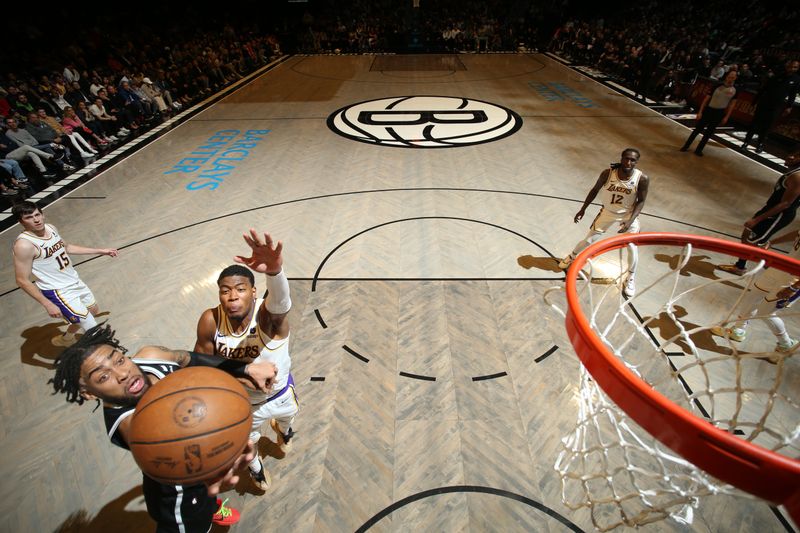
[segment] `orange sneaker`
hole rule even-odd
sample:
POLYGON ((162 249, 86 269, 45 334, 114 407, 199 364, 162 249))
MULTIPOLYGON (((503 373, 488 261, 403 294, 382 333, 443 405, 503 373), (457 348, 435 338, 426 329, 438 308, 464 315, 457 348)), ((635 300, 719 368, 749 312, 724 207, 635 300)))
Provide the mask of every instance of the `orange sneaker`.
POLYGON ((212 520, 213 523, 221 526, 230 526, 236 524, 240 519, 240 515, 239 511, 233 508, 226 506, 228 499, 223 500, 217 499, 217 503, 219 507, 218 511, 213 515, 212 520))

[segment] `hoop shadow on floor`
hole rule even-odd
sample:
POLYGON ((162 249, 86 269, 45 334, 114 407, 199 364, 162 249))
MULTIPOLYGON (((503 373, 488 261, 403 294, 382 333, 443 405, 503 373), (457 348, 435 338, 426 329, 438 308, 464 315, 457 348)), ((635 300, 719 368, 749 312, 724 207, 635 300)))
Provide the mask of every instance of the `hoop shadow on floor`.
MULTIPOLYGON (((724 278, 716 274, 718 265, 709 261, 710 257, 707 255, 693 254, 685 266, 680 272, 680 276, 689 276, 694 275, 711 280, 719 280, 724 278)), ((672 255, 656 253, 653 257, 657 261, 664 263, 673 271, 678 266, 680 259, 680 254, 672 255)), ((728 280, 720 282, 723 284, 741 290, 745 286, 728 280)))
MULTIPOLYGON (((677 324, 666 312, 662 312, 657 317, 643 316, 643 322, 650 331, 657 330, 662 341, 666 341, 675 338, 670 342, 679 348, 686 354, 692 353, 692 349, 682 337, 677 337, 681 332, 677 324)), ((723 338, 714 336, 710 330, 706 329, 692 333, 690 337, 697 349, 722 354, 731 354, 731 349, 727 346, 718 344, 717 339, 724 341, 723 338)), ((686 331, 690 331, 701 326, 693 323, 679 320, 689 314, 683 306, 675 305, 673 309, 675 316, 686 331)))

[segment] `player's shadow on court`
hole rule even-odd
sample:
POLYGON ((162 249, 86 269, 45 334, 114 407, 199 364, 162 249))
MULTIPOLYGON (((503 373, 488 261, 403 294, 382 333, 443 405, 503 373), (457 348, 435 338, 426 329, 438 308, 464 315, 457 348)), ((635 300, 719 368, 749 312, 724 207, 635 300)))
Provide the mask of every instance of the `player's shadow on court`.
POLYGON ((23 331, 21 335, 25 340, 20 348, 20 359, 23 364, 51 369, 54 368, 53 362, 64 349, 63 347, 53 345, 51 339, 63 333, 63 324, 59 322, 56 322, 44 325, 32 327, 23 331))
POLYGON ((558 267, 559 259, 551 257, 536 257, 529 255, 523 255, 518 258, 517 263, 523 268, 527 270, 534 268, 541 270, 551 271, 557 273, 562 274, 563 270, 558 267))
POLYGON ((142 485, 138 485, 107 504, 93 517, 84 509, 74 512, 59 526, 54 530, 58 533, 106 533, 112 531, 117 531, 129 533, 151 533, 154 528, 154 523, 146 511, 132 511, 126 510, 127 506, 137 500, 143 505, 142 485))
MULTIPOLYGON (((684 335, 676 337, 682 333, 676 322, 665 312, 661 312, 657 317, 645 316, 643 322, 649 330, 659 330, 659 335, 663 341, 672 340, 669 347, 665 345, 666 353, 671 353, 670 346, 675 344, 685 355, 693 352, 684 335)), ((722 354, 727 354, 731 352, 730 347, 717 344, 717 339, 725 340, 713 335, 709 329, 690 333, 689 337, 697 349, 722 354)), ((688 315, 687 310, 681 306, 676 305, 673 312, 685 331, 690 331, 701 326, 680 319, 688 315)))
MULTIPOLYGON (((724 278, 718 275, 717 264, 708 261, 710 256, 694 254, 689 260, 685 266, 680 271, 680 276, 690 276, 694 275, 711 280, 718 280, 724 278)), ((654 254, 654 259, 669 266, 670 270, 674 270, 678 266, 680 259, 680 255, 654 254)), ((720 282, 723 284, 741 290, 745 286, 728 280, 720 282)))
MULTIPOLYGON (((20 348, 20 361, 24 364, 50 369, 54 369, 54 362, 64 349, 62 346, 57 346, 52 343, 52 339, 62 334, 64 326, 63 322, 54 322, 41 326, 35 326, 22 331, 21 336, 25 339, 20 348)), ((111 314, 107 311, 98 313, 97 318, 111 314)))

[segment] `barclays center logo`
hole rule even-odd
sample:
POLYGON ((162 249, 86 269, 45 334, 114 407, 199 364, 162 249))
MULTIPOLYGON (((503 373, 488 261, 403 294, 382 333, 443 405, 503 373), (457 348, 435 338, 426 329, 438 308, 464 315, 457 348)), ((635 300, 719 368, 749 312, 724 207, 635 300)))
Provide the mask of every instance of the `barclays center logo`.
POLYGON ((495 141, 511 135, 521 128, 522 120, 518 114, 511 110, 495 104, 467 98, 439 96, 401 96, 363 102, 344 107, 331 114, 327 121, 328 127, 337 134, 356 141, 384 146, 410 148, 444 148, 468 146, 495 141))

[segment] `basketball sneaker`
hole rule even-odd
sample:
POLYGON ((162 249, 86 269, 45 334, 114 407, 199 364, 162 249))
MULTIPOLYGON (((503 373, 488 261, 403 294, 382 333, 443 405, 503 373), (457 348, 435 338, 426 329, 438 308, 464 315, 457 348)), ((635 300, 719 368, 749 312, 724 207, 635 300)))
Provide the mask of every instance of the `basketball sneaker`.
POLYGON ((271 485, 271 477, 269 473, 265 468, 259 457, 258 460, 262 469, 257 473, 252 470, 253 469, 248 468, 251 478, 258 488, 263 491, 267 491, 271 485))
POLYGON ((629 299, 633 298, 635 294, 635 279, 633 275, 629 274, 623 285, 622 292, 625 297, 629 299))
POLYGON ((800 341, 790 338, 788 343, 783 343, 779 341, 776 345, 775 351, 781 353, 787 353, 791 352, 797 348, 800 341))
POLYGON ((294 433, 291 427, 288 430, 286 434, 282 433, 276 420, 272 419, 270 422, 271 427, 275 432, 277 436, 278 445, 280 449, 284 454, 291 450, 292 445, 291 440, 294 434, 294 433))
POLYGON ((559 261, 558 266, 559 269, 564 270, 568 269, 569 265, 573 262, 573 258, 572 257, 568 255, 559 261))
POLYGON ((212 517, 212 521, 213 523, 224 527, 236 524, 240 519, 240 514, 238 510, 227 506, 228 498, 223 501, 216 499, 219 508, 216 513, 212 517))
POLYGON ((743 342, 746 338, 746 330, 739 328, 725 328, 721 326, 716 326, 711 328, 712 334, 722 337, 727 337, 731 340, 737 342, 743 342))
POLYGON ((720 265, 717 267, 721 270, 735 275, 740 276, 746 273, 746 269, 739 268, 734 264, 732 265, 720 265))

